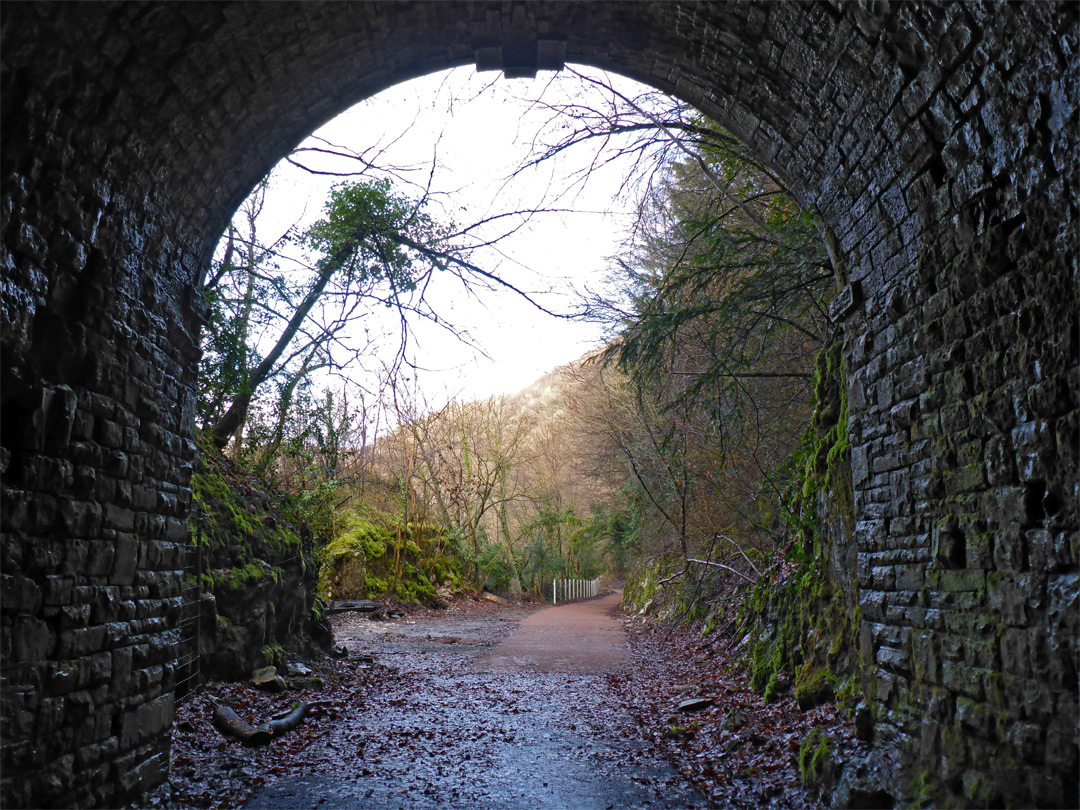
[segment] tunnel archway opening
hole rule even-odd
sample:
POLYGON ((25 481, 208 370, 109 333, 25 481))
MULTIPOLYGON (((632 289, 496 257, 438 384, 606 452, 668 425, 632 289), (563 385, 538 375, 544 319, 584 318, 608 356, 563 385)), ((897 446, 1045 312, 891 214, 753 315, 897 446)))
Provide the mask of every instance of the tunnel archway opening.
MULTIPOLYGON (((647 219, 655 220, 659 230, 649 237, 657 251, 656 242, 679 238, 663 224, 676 215, 673 210, 679 207, 685 217, 690 215, 689 198, 694 195, 703 199, 695 204, 694 215, 713 217, 709 228, 727 227, 725 224, 740 219, 741 225, 734 226, 734 231, 719 231, 725 240, 718 249, 732 254, 732 258, 717 259, 713 264, 720 265, 724 260, 730 264, 721 274, 711 270, 711 281, 705 282, 706 274, 698 269, 692 277, 676 283, 701 289, 710 286, 717 288, 740 284, 750 285, 750 274, 763 271, 765 274, 778 276, 782 271, 775 267, 762 267, 772 261, 798 265, 813 277, 788 279, 795 287, 814 286, 815 291, 807 300, 787 299, 767 302, 778 309, 771 321, 765 311, 756 313, 755 320, 761 316, 774 327, 782 328, 798 318, 802 323, 795 345, 787 345, 782 359, 778 353, 754 349, 752 357, 741 355, 725 363, 734 363, 749 370, 749 376, 727 389, 723 396, 717 394, 717 399, 725 399, 724 405, 695 403, 693 411, 697 415, 692 432, 701 455, 694 463, 689 462, 689 455, 682 453, 683 468, 697 470, 683 475, 683 481, 675 479, 664 484, 688 491, 676 508, 684 514, 681 524, 682 545, 687 546, 687 535, 693 548, 686 554, 713 559, 717 551, 714 543, 707 548, 701 545, 703 537, 719 537, 733 534, 734 520, 738 520, 745 533, 753 531, 754 539, 744 538, 742 541, 760 549, 766 544, 766 533, 754 529, 748 506, 745 512, 733 504, 741 499, 730 493, 713 504, 698 501, 706 496, 689 493, 688 477, 696 482, 694 489, 710 487, 715 491, 722 488, 746 492, 746 501, 753 502, 752 493, 758 489, 761 477, 771 475, 771 471, 761 467, 757 473, 729 477, 723 472, 715 479, 706 467, 715 472, 737 464, 725 460, 736 455, 730 448, 738 443, 745 452, 774 458, 787 458, 809 418, 810 382, 813 372, 813 357, 827 339, 825 332, 830 331, 821 314, 825 305, 824 298, 832 290, 828 271, 821 269, 825 251, 806 246, 807 235, 816 242, 819 238, 813 226, 798 226, 799 244, 793 242, 789 251, 752 258, 753 250, 744 245, 748 239, 761 246, 771 241, 774 246, 783 238, 783 227, 769 228, 762 217, 775 218, 779 222, 799 213, 773 179, 744 163, 744 157, 738 149, 732 148, 725 133, 708 130, 701 119, 685 118, 680 111, 659 107, 651 112, 640 112, 640 105, 653 101, 639 96, 633 101, 625 94, 636 95, 638 91, 626 86, 620 92, 597 83, 596 78, 581 76, 579 80, 572 77, 567 80, 573 86, 573 106, 569 109, 577 114, 590 107, 588 122, 618 115, 618 124, 611 124, 613 138, 621 133, 632 137, 648 125, 657 130, 657 141, 633 141, 633 147, 617 144, 610 148, 617 156, 629 153, 624 167, 613 169, 603 151, 598 156, 591 152, 583 158, 585 167, 602 165, 619 175, 609 180, 610 188, 602 193, 598 204, 587 204, 586 209, 605 208, 610 198, 622 193, 624 203, 632 213, 633 231, 647 230, 641 222, 647 219), (714 138, 705 149, 709 149, 716 168, 710 169, 694 162, 696 153, 681 140, 678 148, 671 143, 676 128, 683 128, 697 139, 714 138), (647 176, 642 182, 644 189, 653 189, 653 214, 641 214, 637 197, 628 193, 626 173, 638 172, 647 176), (754 447, 751 450, 744 442, 735 442, 733 436, 740 436, 747 428, 738 414, 743 406, 757 414, 754 447), (615 107, 616 112, 582 94, 583 89, 594 97, 603 96, 609 98, 619 96, 621 109, 615 107), (752 193, 755 201, 733 201, 730 189, 737 185, 749 196, 752 193), (656 151, 643 168, 638 150, 656 151), (740 212, 739 206, 760 206, 760 212, 740 212), (775 385, 775 391, 764 383, 767 379, 775 384, 783 377, 783 389, 775 385), (712 515, 719 510, 726 517, 695 518, 695 515, 712 515), (724 413, 722 429, 711 424, 721 418, 714 414, 724 413), (719 448, 710 456, 704 445, 714 445, 719 448), (773 198, 782 198, 772 208, 766 203, 773 198), (715 172, 731 172, 724 181, 715 172), (663 173, 664 180, 653 182, 653 177, 663 173), (636 116, 624 124, 624 117, 631 113, 636 116), (678 207, 674 202, 676 197, 683 198, 678 207), (680 160, 678 172, 671 167, 680 160), (663 115, 666 123, 657 124, 663 115), (771 398, 781 404, 762 400, 771 398), (714 216, 712 207, 719 206, 714 216), (714 415, 706 418, 705 411, 714 415)), ((461 472, 442 471, 423 458, 435 453, 441 457, 445 449, 440 449, 444 440, 447 447, 455 447, 462 465, 478 471, 480 465, 490 462, 494 469, 513 465, 514 474, 502 473, 501 490, 507 486, 506 480, 518 477, 517 466, 528 468, 530 465, 519 465, 523 445, 539 441, 539 433, 556 429, 556 420, 550 420, 543 429, 529 428, 527 431, 510 424, 525 417, 508 413, 517 409, 535 409, 536 405, 524 401, 541 401, 561 412, 564 407, 562 399, 571 400, 582 430, 594 439, 592 445, 576 442, 566 427, 560 428, 562 439, 556 443, 563 449, 557 456, 553 448, 534 447, 531 455, 550 459, 545 470, 569 470, 589 466, 584 457, 591 458, 598 469, 602 464, 599 437, 615 430, 601 422, 615 420, 610 414, 603 416, 589 409, 601 410, 602 399, 625 398, 617 382, 609 388, 603 374, 586 373, 579 368, 568 370, 555 370, 555 366, 579 360, 584 351, 579 347, 554 358, 530 376, 520 377, 518 384, 507 384, 504 378, 501 387, 494 394, 501 395, 499 404, 494 404, 494 399, 465 395, 451 398, 451 402, 443 408, 441 398, 429 398, 422 391, 414 405, 408 402, 409 393, 394 386, 394 409, 388 419, 377 422, 384 425, 383 445, 397 440, 395 434, 406 429, 414 430, 413 440, 427 449, 421 451, 421 459, 413 462, 414 472, 396 473, 411 484, 417 481, 417 490, 437 489, 442 472, 449 480, 458 481, 461 472), (439 434, 436 426, 441 418, 461 423, 443 439, 432 439, 430 436, 439 434), (545 376, 543 389, 567 389, 556 394, 547 390, 526 394, 522 388, 545 376), (467 416, 463 407, 469 404, 490 411, 483 420, 477 414, 467 416), (453 434, 469 434, 466 446, 461 441, 455 441, 453 434), (568 448, 577 447, 576 453, 582 457, 575 462, 568 448), (515 455, 514 459, 500 444, 510 446, 515 455), (503 440, 493 441, 492 437, 507 432, 503 440), (488 452, 496 454, 488 459, 488 452)), ((618 517, 619 519, 629 518, 630 508, 615 509, 616 493, 636 481, 638 486, 645 486, 642 497, 664 500, 644 484, 644 479, 634 478, 615 484, 592 475, 592 489, 608 493, 605 501, 594 493, 589 498, 574 497, 575 487, 564 481, 557 487, 554 474, 544 476, 548 490, 566 489, 570 494, 515 492, 500 491, 501 512, 488 511, 485 502, 491 493, 483 487, 478 488, 476 499, 480 513, 475 516, 488 541, 483 543, 473 535, 473 516, 453 513, 445 507, 446 502, 460 498, 462 493, 420 497, 414 500, 432 499, 428 506, 438 518, 435 523, 467 525, 470 537, 469 559, 480 556, 480 546, 483 545, 485 555, 502 554, 509 560, 524 558, 516 563, 499 565, 500 575, 473 582, 476 587, 487 586, 496 589, 512 588, 521 591, 520 569, 529 571, 527 588, 539 593, 549 589, 551 580, 570 575, 592 577, 600 571, 590 569, 588 572, 575 569, 572 573, 555 564, 562 559, 561 566, 573 564, 579 567, 587 556, 595 551, 592 547, 563 561, 565 539, 561 538, 560 532, 581 534, 582 526, 591 519, 599 532, 603 527, 600 525, 618 517), (542 555, 529 550, 521 528, 524 526, 548 525, 555 528, 553 538, 542 531, 535 544, 544 549, 542 555), (543 504, 538 514, 522 506, 521 504, 543 504), (589 516, 596 509, 606 510, 602 518, 589 516), (504 505, 513 502, 514 511, 504 505), (503 569, 513 569, 509 575, 503 569)), ((559 122, 550 118, 564 108, 558 92, 553 93, 548 81, 544 83, 544 111, 538 123, 523 123, 518 112, 510 111, 511 126, 502 129, 492 118, 481 122, 469 121, 467 107, 461 98, 454 101, 455 125, 469 132, 472 140, 487 128, 515 133, 535 149, 536 138, 532 129, 559 129, 559 122)), ((325 128, 319 131, 318 139, 304 142, 311 145, 300 149, 292 159, 298 161, 311 158, 305 149, 346 150, 351 154, 377 152, 376 147, 366 148, 368 142, 358 140, 355 134, 350 139, 325 128)), ((560 239, 564 239, 569 217, 589 215, 588 212, 577 215, 562 207, 556 226, 532 241, 533 248, 527 251, 533 263, 540 262, 545 266, 558 263, 551 249, 560 239)), ((467 197, 459 191, 447 199, 449 209, 456 212, 467 208, 482 217, 482 223, 502 218, 502 212, 493 214, 483 204, 492 191, 482 189, 479 196, 467 197)), ((581 245, 574 246, 569 253, 577 276, 581 277, 590 261, 601 266, 615 251, 614 248, 590 254, 590 258, 583 259, 581 245)), ((627 269, 631 263, 653 261, 659 267, 661 262, 685 260, 696 237, 688 237, 687 245, 668 249, 670 256, 660 254, 655 259, 631 259, 629 255, 618 263, 627 269)), ((527 214, 515 215, 508 237, 498 243, 499 255, 488 254, 491 259, 506 257, 515 250, 514 240, 522 241, 521 218, 527 214)), ((374 167, 356 165, 356 161, 347 158, 341 165, 322 164, 321 170, 328 173, 327 186, 348 174, 348 169, 361 169, 375 173, 374 167)), ((531 153, 508 161, 507 167, 497 164, 493 189, 505 191, 504 172, 515 174, 523 163, 531 165, 531 153)), ((683 378, 703 377, 707 372, 723 375, 724 362, 712 367, 712 371, 682 362, 678 374, 683 378)), ((521 328, 521 318, 518 314, 497 329, 498 339, 508 346, 514 339, 513 330, 521 328)), ((245 459, 260 458, 268 431, 256 428, 257 439, 247 443, 245 459)), ((630 301, 604 302, 609 317, 625 320, 631 306, 630 301)), ((342 447, 341 452, 357 454, 356 465, 366 468, 363 458, 380 454, 371 447, 342 447)), ((424 196, 441 193, 438 181, 433 187, 429 177, 426 158, 421 158, 424 196)), ((371 107, 353 111, 350 121, 361 120, 366 115, 380 120, 388 116, 371 107)), ((511 358, 514 364, 527 362, 524 355, 535 350, 535 341, 526 341, 511 358)), ((756 295, 753 301, 764 302, 785 286, 783 281, 756 295)), ((512 205, 513 212, 544 212, 540 203, 530 201, 525 205, 512 205)), ((314 204, 301 199, 289 199, 295 210, 320 208, 318 198, 314 204)), ((382 595, 363 591, 339 592, 339 598, 368 598, 382 595)), ((251 305, 241 305, 238 311, 223 319, 230 329, 251 305)), ((379 152, 385 166, 400 166, 407 162, 393 155, 379 152)), ((467 156, 460 168, 461 176, 474 171, 476 155, 467 156)), ((653 457, 630 462, 634 469, 644 469, 658 463, 653 457)), ((542 154, 565 154, 564 142, 546 146, 542 154)), ((218 246, 219 257, 233 248, 230 247, 233 237, 232 231, 218 246)), ((473 91, 459 85, 449 91, 454 96, 472 96, 473 91)), ((456 187, 460 183, 451 166, 438 167, 451 175, 449 182, 456 187)), ((491 144, 485 144, 481 149, 484 159, 494 159, 494 152, 491 144)), ((537 100, 526 96, 520 100, 524 110, 537 105, 537 100)), ((450 139, 444 132, 438 138, 444 156, 450 139)), ((577 178, 578 164, 558 171, 577 178)), ((598 336, 587 352, 593 354, 602 348, 598 336)), ((355 130, 347 122, 337 125, 337 133, 355 130)), ((325 477, 342 485, 339 474, 328 472, 325 477)), ((217 266, 209 274, 215 283, 222 275, 217 266)), ((240 457, 240 441, 233 439, 234 457, 240 457)), ((412 87, 397 90, 393 94, 412 96, 412 87)), ((600 236, 592 226, 587 237, 595 242, 600 236)), ((375 143, 383 139, 376 131, 366 136, 375 143)), ((546 324, 543 340, 554 343, 546 324)), ((479 240, 485 247, 494 241, 486 235, 479 240)), ((208 331, 214 336, 223 324, 216 323, 208 331)), ((752 308, 749 302, 732 305, 744 310, 752 308)), ((363 323, 366 334, 371 316, 365 313, 363 323)), ((272 423, 283 424, 284 419, 271 414, 272 423)), ((269 470, 263 460, 254 462, 259 469, 269 470)), ((655 394, 658 398, 673 396, 658 389, 655 394)), ((459 230, 472 231, 472 224, 461 224, 459 230)), ((445 90, 445 79, 437 79, 435 83, 445 90)), ((715 343, 723 340, 715 334, 708 339, 715 343)), ((290 197, 297 196, 297 188, 290 186, 290 197)), ((340 458, 339 450, 328 451, 334 458, 340 458)), ((409 454, 404 446, 395 456, 409 454)), ((418 102, 419 107, 428 107, 427 99, 418 102)), ((447 304, 439 303, 436 308, 444 312, 447 304)), ((274 310, 274 305, 260 305, 265 310, 274 310)), ((592 172, 586 180, 598 183, 592 172)), ((488 266, 485 259, 469 259, 488 266)), ((667 275, 667 270, 655 270, 659 276, 667 275)), ((268 207, 273 192, 264 197, 268 207)), ((608 451, 614 455, 619 449, 614 445, 608 451)), ((251 225, 246 216, 240 227, 251 225)), ((284 229, 279 226, 271 232, 276 235, 284 229)), ((666 435, 668 427, 660 427, 659 432, 666 435)), ((485 317, 490 307, 486 306, 480 316, 485 317)), ((323 452, 315 443, 313 453, 323 452)), ((517 290, 525 286, 513 280, 517 290)), ((419 148, 427 150, 427 143, 418 144, 419 148)), ((674 298, 678 291, 673 288, 669 294, 674 298)), ((682 434, 687 429, 670 428, 682 434)), ((473 323, 462 323, 472 331, 473 323)), ((282 222, 293 222, 291 217, 285 217, 282 222)), ((259 201, 262 206, 263 193, 259 191, 259 201)), ((237 245, 247 241, 239 236, 237 245)), ((613 378, 616 375, 612 369, 607 376, 613 378)), ((391 133, 391 138, 398 138, 397 131, 391 133)), ((732 550, 721 549, 721 556, 732 550)), ((714 300, 711 305, 715 309, 719 305, 714 300)), ((645 529, 640 527, 634 533, 641 533, 645 529)), ((694 227, 705 231, 700 223, 694 227)), ((660 506, 659 512, 662 515, 666 510, 660 506)), ((305 487, 311 487, 311 482, 304 482, 305 487)), ((703 305, 699 302, 687 309, 703 305)), ((636 283, 644 284, 643 276, 636 283)), ((415 367, 408 373, 416 375, 415 367)), ((756 326, 750 326, 747 330, 754 331, 756 326)), ((310 272, 312 260, 307 260, 310 272)), ((633 530, 623 528, 623 534, 633 530)), ((288 319, 288 311, 281 318, 288 319)), ((748 458, 739 463, 750 463, 748 458)), ((429 522, 415 517, 418 522, 429 522)), ((211 428, 204 420, 204 427, 211 428)), ((538 223, 536 229, 544 228, 538 223)), ((561 196, 560 188, 555 193, 561 196)))

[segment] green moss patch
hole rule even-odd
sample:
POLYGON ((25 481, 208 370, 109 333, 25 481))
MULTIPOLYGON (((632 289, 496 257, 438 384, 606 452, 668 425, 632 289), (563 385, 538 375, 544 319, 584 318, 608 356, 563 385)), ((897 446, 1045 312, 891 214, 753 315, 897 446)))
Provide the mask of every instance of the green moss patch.
POLYGON ((819 729, 813 729, 800 743, 798 758, 800 776, 803 786, 818 789, 826 786, 834 779, 836 767, 833 757, 833 751, 831 743, 825 733, 819 729))
POLYGON ((453 592, 462 589, 461 563, 453 553, 448 535, 437 527, 422 523, 403 524, 393 516, 368 506, 341 515, 337 535, 326 547, 320 572, 320 595, 326 599, 372 599, 388 596, 404 603, 434 605, 438 603, 437 589, 446 584, 453 592))

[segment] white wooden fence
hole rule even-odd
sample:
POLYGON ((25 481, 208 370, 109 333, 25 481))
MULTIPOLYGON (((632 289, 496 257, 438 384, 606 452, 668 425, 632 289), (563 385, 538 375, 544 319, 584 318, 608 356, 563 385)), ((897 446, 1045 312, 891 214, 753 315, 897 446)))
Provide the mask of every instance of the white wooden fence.
POLYGON ((553 584, 553 604, 591 598, 599 595, 599 579, 590 580, 574 579, 554 579, 553 584))

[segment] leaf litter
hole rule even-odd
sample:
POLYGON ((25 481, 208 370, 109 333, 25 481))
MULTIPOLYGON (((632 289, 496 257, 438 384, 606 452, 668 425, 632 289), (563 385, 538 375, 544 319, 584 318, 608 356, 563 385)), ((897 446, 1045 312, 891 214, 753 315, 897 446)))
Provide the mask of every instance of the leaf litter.
POLYGON ((838 764, 866 751, 866 744, 856 741, 853 722, 829 703, 803 712, 789 693, 769 705, 750 687, 750 675, 741 660, 700 632, 700 624, 680 628, 645 616, 623 616, 634 663, 627 676, 608 676, 611 687, 632 713, 641 735, 650 742, 717 807, 746 807, 825 808, 828 796, 802 784, 798 762, 799 746, 813 729, 820 729, 828 738, 838 764), (694 699, 714 701, 692 713, 678 711, 689 693, 702 696, 694 699))
POLYGON ((855 746, 852 724, 827 705, 802 713, 790 696, 768 706, 750 688, 746 668, 727 660, 693 629, 675 628, 641 617, 622 617, 633 662, 620 673, 586 676, 563 673, 477 673, 469 667, 476 655, 511 634, 520 619, 536 607, 501 606, 488 602, 463 602, 441 611, 417 611, 398 621, 377 622, 349 614, 334 617, 335 637, 349 648, 348 657, 311 660, 304 663, 325 682, 322 689, 270 694, 241 683, 208 683, 197 697, 177 707, 172 732, 172 761, 168 780, 128 806, 132 808, 237 808, 279 785, 318 775, 348 789, 348 798, 372 807, 535 807, 556 796, 571 801, 585 773, 612 780, 620 807, 637 795, 617 781, 622 779, 655 807, 754 806, 818 808, 823 798, 801 785, 797 759, 799 745, 812 728, 822 728, 840 751, 855 746), (289 710, 296 700, 323 702, 298 728, 259 748, 248 748, 214 729, 209 695, 229 705, 253 725, 289 710), (691 698, 703 700, 698 710, 679 712, 678 705, 691 698), (675 770, 654 767, 661 755, 675 770))

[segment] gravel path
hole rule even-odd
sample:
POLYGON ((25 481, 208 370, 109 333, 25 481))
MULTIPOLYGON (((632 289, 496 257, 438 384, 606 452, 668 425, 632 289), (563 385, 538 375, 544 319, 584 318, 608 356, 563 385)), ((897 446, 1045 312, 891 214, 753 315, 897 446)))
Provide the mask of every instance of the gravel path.
POLYGON ((396 670, 360 714, 339 720, 339 728, 318 744, 328 747, 321 761, 337 763, 304 777, 267 785, 245 806, 254 810, 290 808, 362 808, 373 810, 404 808, 489 808, 493 810, 704 807, 706 802, 640 738, 628 715, 607 686, 605 675, 629 666, 623 630, 610 616, 620 595, 534 611, 519 608, 444 618, 432 617, 382 623, 349 615, 336 621, 335 635, 353 654, 368 654, 396 670))

